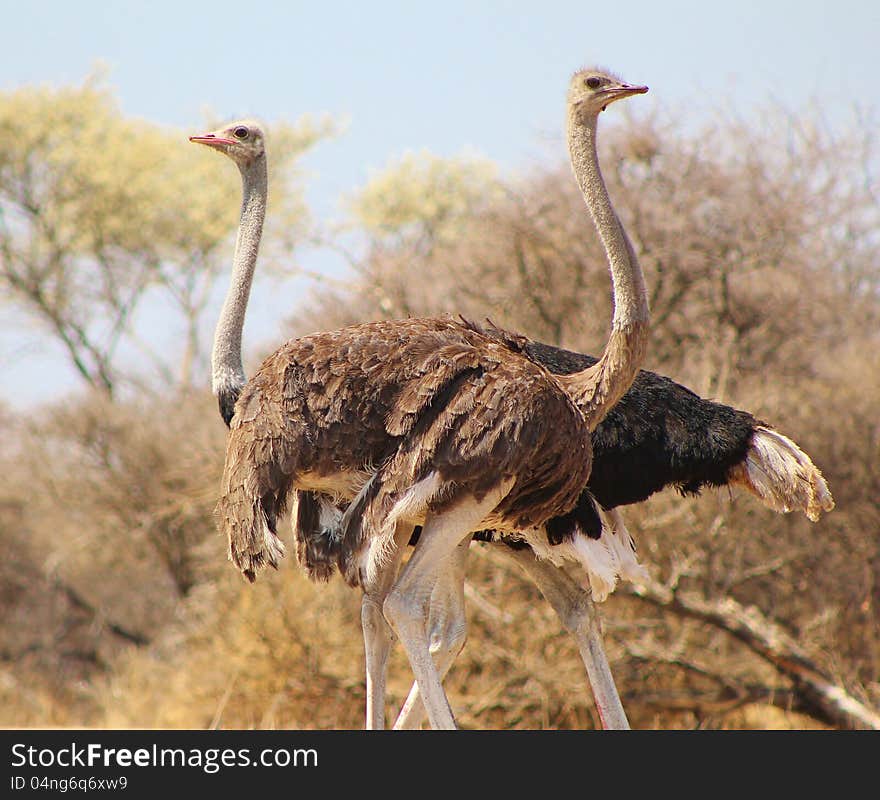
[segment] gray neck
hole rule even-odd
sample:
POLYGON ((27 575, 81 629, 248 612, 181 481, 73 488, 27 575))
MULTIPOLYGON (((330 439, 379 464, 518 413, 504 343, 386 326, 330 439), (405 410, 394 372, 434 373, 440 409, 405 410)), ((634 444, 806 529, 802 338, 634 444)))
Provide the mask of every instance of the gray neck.
POLYGON ((212 390, 223 403, 224 397, 236 398, 246 381, 242 360, 242 333, 247 305, 254 272, 266 209, 267 195, 267 171, 266 156, 262 155, 246 167, 240 165, 243 187, 243 196, 239 227, 235 248, 230 286, 216 327, 212 355, 212 390))
POLYGON ((571 106, 568 118, 568 140, 572 168, 608 256, 613 288, 614 309, 611 334, 600 362, 585 372, 570 376, 563 382, 567 390, 586 414, 590 423, 595 426, 628 389, 644 359, 650 315, 643 276, 633 247, 612 205, 599 167, 596 145, 596 116, 580 114, 577 106, 571 106))

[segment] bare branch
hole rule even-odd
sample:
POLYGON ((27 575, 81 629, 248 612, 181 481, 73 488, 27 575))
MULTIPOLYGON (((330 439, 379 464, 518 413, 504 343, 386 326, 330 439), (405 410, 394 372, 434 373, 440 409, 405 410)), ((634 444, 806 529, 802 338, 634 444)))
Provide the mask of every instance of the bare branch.
POLYGON ((713 600, 683 590, 673 591, 656 581, 650 580, 641 585, 627 587, 628 593, 650 603, 716 626, 738 639, 793 681, 797 689, 819 714, 837 724, 849 728, 880 729, 880 713, 864 704, 851 695, 814 662, 792 637, 775 622, 767 618, 755 606, 745 607, 730 597, 713 600))

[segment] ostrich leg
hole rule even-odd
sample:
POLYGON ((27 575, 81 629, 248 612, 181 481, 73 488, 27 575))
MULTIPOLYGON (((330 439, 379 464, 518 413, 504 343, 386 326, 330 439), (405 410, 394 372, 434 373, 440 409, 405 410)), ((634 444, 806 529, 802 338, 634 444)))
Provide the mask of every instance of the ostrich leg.
POLYGON ((367 703, 366 708, 366 730, 380 730, 384 728, 384 716, 387 661, 394 635, 382 612, 382 605, 397 575, 402 555, 412 534, 413 526, 400 522, 395 529, 395 561, 380 573, 375 583, 365 586, 362 599, 361 616, 365 650, 367 703))
MULTIPOLYGON (((573 635, 585 666, 603 728, 607 730, 626 730, 630 727, 617 690, 604 649, 599 618, 590 593, 561 569, 537 558, 529 549, 515 550, 501 544, 501 551, 514 560, 533 581, 556 612, 566 630, 573 635)), ((418 684, 414 683, 395 723, 395 729, 419 729, 424 719, 425 710, 420 697, 418 684)), ((465 642, 461 636, 457 648, 451 640, 431 644, 437 651, 437 667, 443 678, 465 642)), ((444 603, 443 610, 450 617, 465 620, 463 593, 458 606, 453 602, 444 603)), ((451 627, 448 622, 442 621, 433 629, 444 630, 451 627)))
MULTIPOLYGON (((450 561, 449 568, 438 581, 431 597, 428 627, 431 649, 439 676, 443 680, 452 664, 463 648, 466 641, 467 630, 464 597, 465 568, 470 545, 470 536, 457 547, 450 561)), ((425 709, 415 681, 394 725, 394 730, 414 730, 420 728, 425 718, 425 709)))
POLYGON ((537 558, 528 550, 509 550, 508 555, 513 558, 534 582, 558 615, 563 625, 574 637, 585 666, 602 726, 605 730, 626 730, 630 727, 616 688, 604 649, 599 618, 590 593, 561 569, 537 558))
POLYGON ((418 544, 384 604, 385 616, 394 628, 406 651, 427 710, 432 729, 456 729, 454 717, 442 687, 441 677, 431 655, 427 631, 428 610, 433 590, 454 559, 458 544, 462 544, 471 532, 483 528, 483 522, 514 484, 509 480, 486 494, 481 500, 471 499, 462 502, 449 511, 429 516, 424 525, 418 544))

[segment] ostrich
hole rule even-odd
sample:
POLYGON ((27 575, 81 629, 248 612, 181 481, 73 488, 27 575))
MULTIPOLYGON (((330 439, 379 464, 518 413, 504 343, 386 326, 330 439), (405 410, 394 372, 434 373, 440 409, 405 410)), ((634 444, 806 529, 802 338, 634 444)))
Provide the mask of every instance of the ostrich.
MULTIPOLYGON (((445 317, 367 323, 289 341, 266 359, 251 380, 245 381, 241 358, 241 333, 266 207, 267 183, 265 140, 257 124, 241 123, 191 139, 230 156, 242 172, 243 200, 231 284, 216 330, 212 357, 213 387, 230 429, 217 515, 229 542, 229 557, 250 581, 266 565, 276 566, 284 551, 275 525, 293 490, 315 491, 336 500, 357 500, 359 534, 346 537, 346 571, 364 588, 362 615, 368 666, 368 725, 385 688, 371 679, 372 666, 384 663, 390 643, 389 621, 406 650, 433 728, 456 727, 430 652, 426 628, 430 592, 456 548, 474 531, 485 528, 514 532, 533 529, 572 510, 588 478, 591 464, 590 433, 631 383, 643 359, 648 337, 649 311, 641 269, 604 187, 596 152, 597 115, 614 101, 648 91, 596 70, 581 70, 572 77, 568 94, 568 137, 572 166, 608 255, 614 298, 612 329, 601 359, 585 371, 556 377, 493 337, 445 317), (417 523, 423 528, 407 567, 397 574, 403 549, 417 523)), ((571 547, 581 566, 589 571, 589 552, 571 547)), ((589 538, 575 528, 568 533, 575 542, 589 538)))
MULTIPOLYGON (((795 442, 752 414, 706 399, 666 377, 642 369, 622 399, 613 408, 592 434, 593 469, 577 508, 590 517, 597 503, 605 522, 600 537, 617 536, 619 541, 632 542, 618 508, 643 501, 664 488, 674 487, 683 495, 698 495, 703 488, 725 486, 742 488, 775 512, 801 511, 813 522, 834 508, 833 497, 819 469, 795 442)), ((519 564, 553 606, 564 626, 575 638, 597 697, 596 705, 603 723, 625 723, 626 719, 607 666, 593 600, 602 601, 614 587, 617 576, 590 575, 591 592, 554 566, 553 546, 529 549, 519 541, 483 530, 473 538, 503 545, 498 549, 519 564)), ((439 588, 442 594, 432 599, 434 642, 437 661, 447 669, 464 645, 466 625, 462 593, 463 563, 454 563, 439 588)), ((489 330, 555 373, 576 372, 596 362, 594 357, 534 342, 493 327, 489 330)), ((417 685, 413 685, 395 727, 410 728, 419 726, 422 712, 417 685)), ((625 561, 617 573, 632 576, 634 568, 625 561)), ((596 531, 596 526, 586 523, 584 529, 596 531)))

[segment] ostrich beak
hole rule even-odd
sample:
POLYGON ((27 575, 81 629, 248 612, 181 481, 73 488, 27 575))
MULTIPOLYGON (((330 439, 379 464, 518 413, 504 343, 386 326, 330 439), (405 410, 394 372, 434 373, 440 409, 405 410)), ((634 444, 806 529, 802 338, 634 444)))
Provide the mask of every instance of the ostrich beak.
POLYGON ((218 136, 212 132, 200 135, 192 136, 188 137, 190 142, 198 143, 217 148, 227 145, 236 144, 233 140, 223 137, 218 136))
POLYGON ((602 108, 603 112, 610 103, 637 94, 643 94, 648 92, 648 87, 644 85, 632 85, 623 83, 621 84, 604 89, 601 93, 607 99, 602 108))
POLYGON ((649 91, 648 87, 644 85, 619 84, 619 85, 607 88, 601 93, 609 96, 609 102, 631 96, 637 94, 643 94, 649 91))

